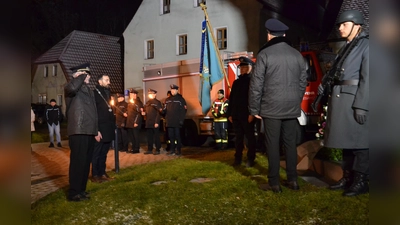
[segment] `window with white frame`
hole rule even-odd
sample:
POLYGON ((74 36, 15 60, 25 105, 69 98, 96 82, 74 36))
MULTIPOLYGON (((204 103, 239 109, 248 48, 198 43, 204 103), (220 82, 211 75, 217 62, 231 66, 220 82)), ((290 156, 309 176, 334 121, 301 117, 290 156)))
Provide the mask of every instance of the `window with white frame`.
POLYGON ((154 40, 146 40, 145 43, 145 59, 153 59, 154 57, 154 40))
POLYGON ((63 104, 62 100, 63 98, 61 97, 64 97, 60 94, 58 95, 57 96, 57 105, 62 106, 63 104))
POLYGON ((177 55, 183 55, 187 54, 187 34, 180 34, 182 35, 177 35, 177 55))
POLYGON ((227 49, 227 28, 225 27, 221 28, 218 28, 216 29, 217 43, 219 50, 222 50, 227 49))
POLYGON ((170 13, 170 0, 160 0, 160 13, 161 15, 165 14, 170 13))
POLYGON ((53 65, 53 69, 52 74, 53 76, 57 76, 57 65, 53 65))
POLYGON ((48 67, 47 64, 44 68, 44 77, 48 77, 48 67))
POLYGON ((41 104, 46 104, 47 100, 47 95, 45 94, 38 94, 38 103, 41 104))
POLYGON ((194 7, 199 7, 201 2, 202 3, 205 5, 206 5, 206 0, 194 0, 194 7))

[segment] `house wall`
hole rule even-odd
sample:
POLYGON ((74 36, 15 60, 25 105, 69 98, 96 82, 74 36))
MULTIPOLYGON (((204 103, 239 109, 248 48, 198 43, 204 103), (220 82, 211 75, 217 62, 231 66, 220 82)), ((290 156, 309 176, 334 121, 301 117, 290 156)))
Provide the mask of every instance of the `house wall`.
MULTIPOLYGON (((177 0, 171 1, 170 13, 162 15, 160 15, 160 4, 161 0, 143 0, 143 2, 123 34, 125 42, 125 47, 124 51, 125 59, 124 64, 125 78, 125 89, 129 87, 142 87, 142 79, 144 78, 143 67, 145 66, 200 58, 201 32, 201 23, 204 19, 204 13, 201 7, 194 7, 194 0, 177 0), (178 34, 187 34, 188 40, 188 47, 186 55, 176 55, 176 39, 178 34), (145 59, 145 41, 153 38, 155 46, 155 54, 154 59, 145 59)), ((254 0, 249 1, 237 0, 207 0, 207 10, 210 22, 214 30, 215 35, 215 28, 227 27, 228 35, 228 40, 227 49, 221 51, 222 55, 224 51, 236 52, 239 51, 251 51, 256 52, 259 48, 259 42, 260 12, 262 5, 258 2, 254 0)))
POLYGON ((57 105, 60 105, 64 114, 65 114, 65 103, 64 90, 64 86, 67 82, 65 75, 59 63, 53 63, 49 64, 41 64, 37 66, 32 84, 31 99, 31 103, 39 103, 39 94, 46 94, 46 101, 42 103, 49 103, 51 99, 55 99, 57 101, 57 105), (57 66, 57 72, 56 76, 53 76, 53 65, 57 66), (46 77, 44 76, 45 66, 48 66, 48 76, 46 77), (61 95, 61 103, 58 96, 58 95, 61 95))

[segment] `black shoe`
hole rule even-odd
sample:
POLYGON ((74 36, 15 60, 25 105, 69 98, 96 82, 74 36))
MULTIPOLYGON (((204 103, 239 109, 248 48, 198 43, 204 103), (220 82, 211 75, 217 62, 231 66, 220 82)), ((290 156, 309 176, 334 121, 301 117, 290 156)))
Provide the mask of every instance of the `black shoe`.
POLYGON ((160 153, 160 151, 156 151, 152 154, 155 155, 159 155, 160 153))
POLYGON ((53 145, 52 141, 48 147, 50 148, 54 147, 54 143, 53 145))
POLYGON ((343 177, 336 183, 332 185, 329 186, 330 191, 331 190, 348 189, 353 182, 353 178, 354 174, 347 170, 346 169, 343 173, 343 177))
POLYGON ((89 199, 90 199, 90 193, 89 193, 85 191, 83 192, 81 192, 80 195, 85 197, 89 199))
POLYGON ((152 151, 147 151, 145 152, 143 153, 145 154, 152 154, 152 151))
POLYGON ((81 201, 88 200, 90 199, 85 196, 80 194, 78 194, 72 197, 70 197, 66 200, 71 201, 77 202, 81 201))
POLYGON ((254 160, 248 160, 246 164, 246 167, 253 167, 255 164, 254 160))
POLYGON ((272 186, 268 184, 262 184, 258 187, 262 190, 267 191, 271 191, 275 193, 281 193, 282 191, 281 187, 279 186, 281 185, 272 185, 272 186))
POLYGON ((167 153, 167 155, 172 156, 176 155, 174 154, 176 153, 171 151, 167 153))
POLYGON ((62 147, 61 144, 62 143, 57 143, 57 147, 62 147))
POLYGON ((285 181, 284 184, 284 186, 293 190, 298 190, 300 189, 298 184, 297 181, 285 181))
POLYGON ((369 186, 367 176, 366 174, 359 173, 355 173, 354 178, 355 176, 354 181, 350 187, 346 190, 343 192, 343 196, 346 196, 351 197, 366 193, 370 192, 369 191, 369 186))
POLYGON ((132 154, 136 154, 141 152, 138 150, 134 150, 136 151, 129 151, 128 153, 132 154))

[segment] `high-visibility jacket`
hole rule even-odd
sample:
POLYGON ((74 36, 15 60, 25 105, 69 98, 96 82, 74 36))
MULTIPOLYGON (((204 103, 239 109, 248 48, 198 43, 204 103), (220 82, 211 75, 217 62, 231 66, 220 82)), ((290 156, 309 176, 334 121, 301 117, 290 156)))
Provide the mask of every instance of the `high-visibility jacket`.
POLYGON ((213 104, 211 110, 212 114, 214 117, 214 121, 217 122, 226 122, 228 121, 226 113, 228 109, 229 101, 228 99, 224 97, 225 98, 220 99, 216 99, 213 104))

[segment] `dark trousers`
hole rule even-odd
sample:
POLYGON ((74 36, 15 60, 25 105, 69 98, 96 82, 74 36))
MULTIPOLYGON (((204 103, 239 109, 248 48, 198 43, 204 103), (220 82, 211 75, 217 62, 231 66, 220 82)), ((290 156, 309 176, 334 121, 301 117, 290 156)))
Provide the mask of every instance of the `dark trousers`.
POLYGON ((236 148, 235 156, 235 160, 237 161, 241 161, 245 142, 244 136, 248 140, 246 145, 248 149, 247 154, 247 159, 251 161, 254 161, 256 156, 256 141, 254 133, 254 122, 250 123, 248 123, 247 117, 246 119, 233 119, 233 126, 236 138, 235 143, 235 150, 236 148))
POLYGON ((215 122, 214 125, 215 140, 217 144, 227 144, 228 142, 227 127, 228 129, 228 122, 215 122))
POLYGON ((87 183, 90 170, 90 165, 92 158, 94 147, 95 140, 94 135, 70 135, 69 138, 70 155, 69 176, 69 184, 68 197, 71 198, 85 191, 87 183))
POLYGON ((268 179, 270 185, 279 185, 279 181, 280 159, 280 136, 282 132, 282 139, 286 152, 286 169, 287 177, 288 181, 297 181, 297 169, 296 171, 297 163, 296 134, 296 126, 298 122, 296 118, 292 119, 282 119, 263 118, 264 125, 266 138, 266 146, 269 166, 268 171, 268 179))
POLYGON ((182 146, 180 132, 180 128, 178 127, 168 127, 168 132, 170 143, 170 152, 173 153, 174 153, 176 148, 177 152, 177 153, 181 153, 181 148, 182 146))
POLYGON ((153 145, 154 143, 156 147, 156 151, 159 152, 161 147, 161 144, 159 132, 159 128, 146 128, 147 132, 147 139, 148 147, 147 151, 152 151, 153 149, 153 145))
POLYGON ((369 149, 343 149, 343 154, 342 152, 343 158, 342 169, 345 171, 353 171, 365 174, 369 174, 369 149))
POLYGON ((118 136, 118 140, 117 145, 118 143, 118 150, 121 151, 127 151, 128 149, 128 136, 127 129, 125 128, 117 128, 118 136))
POLYGON ((129 138, 129 140, 132 144, 132 151, 137 152, 139 152, 140 146, 140 141, 139 136, 140 128, 138 127, 134 128, 129 128, 127 129, 129 138))
POLYGON ((111 140, 110 142, 99 142, 95 141, 94 148, 94 150, 92 160, 92 177, 95 176, 101 176, 106 174, 106 163, 107 155, 111 144, 111 140))

